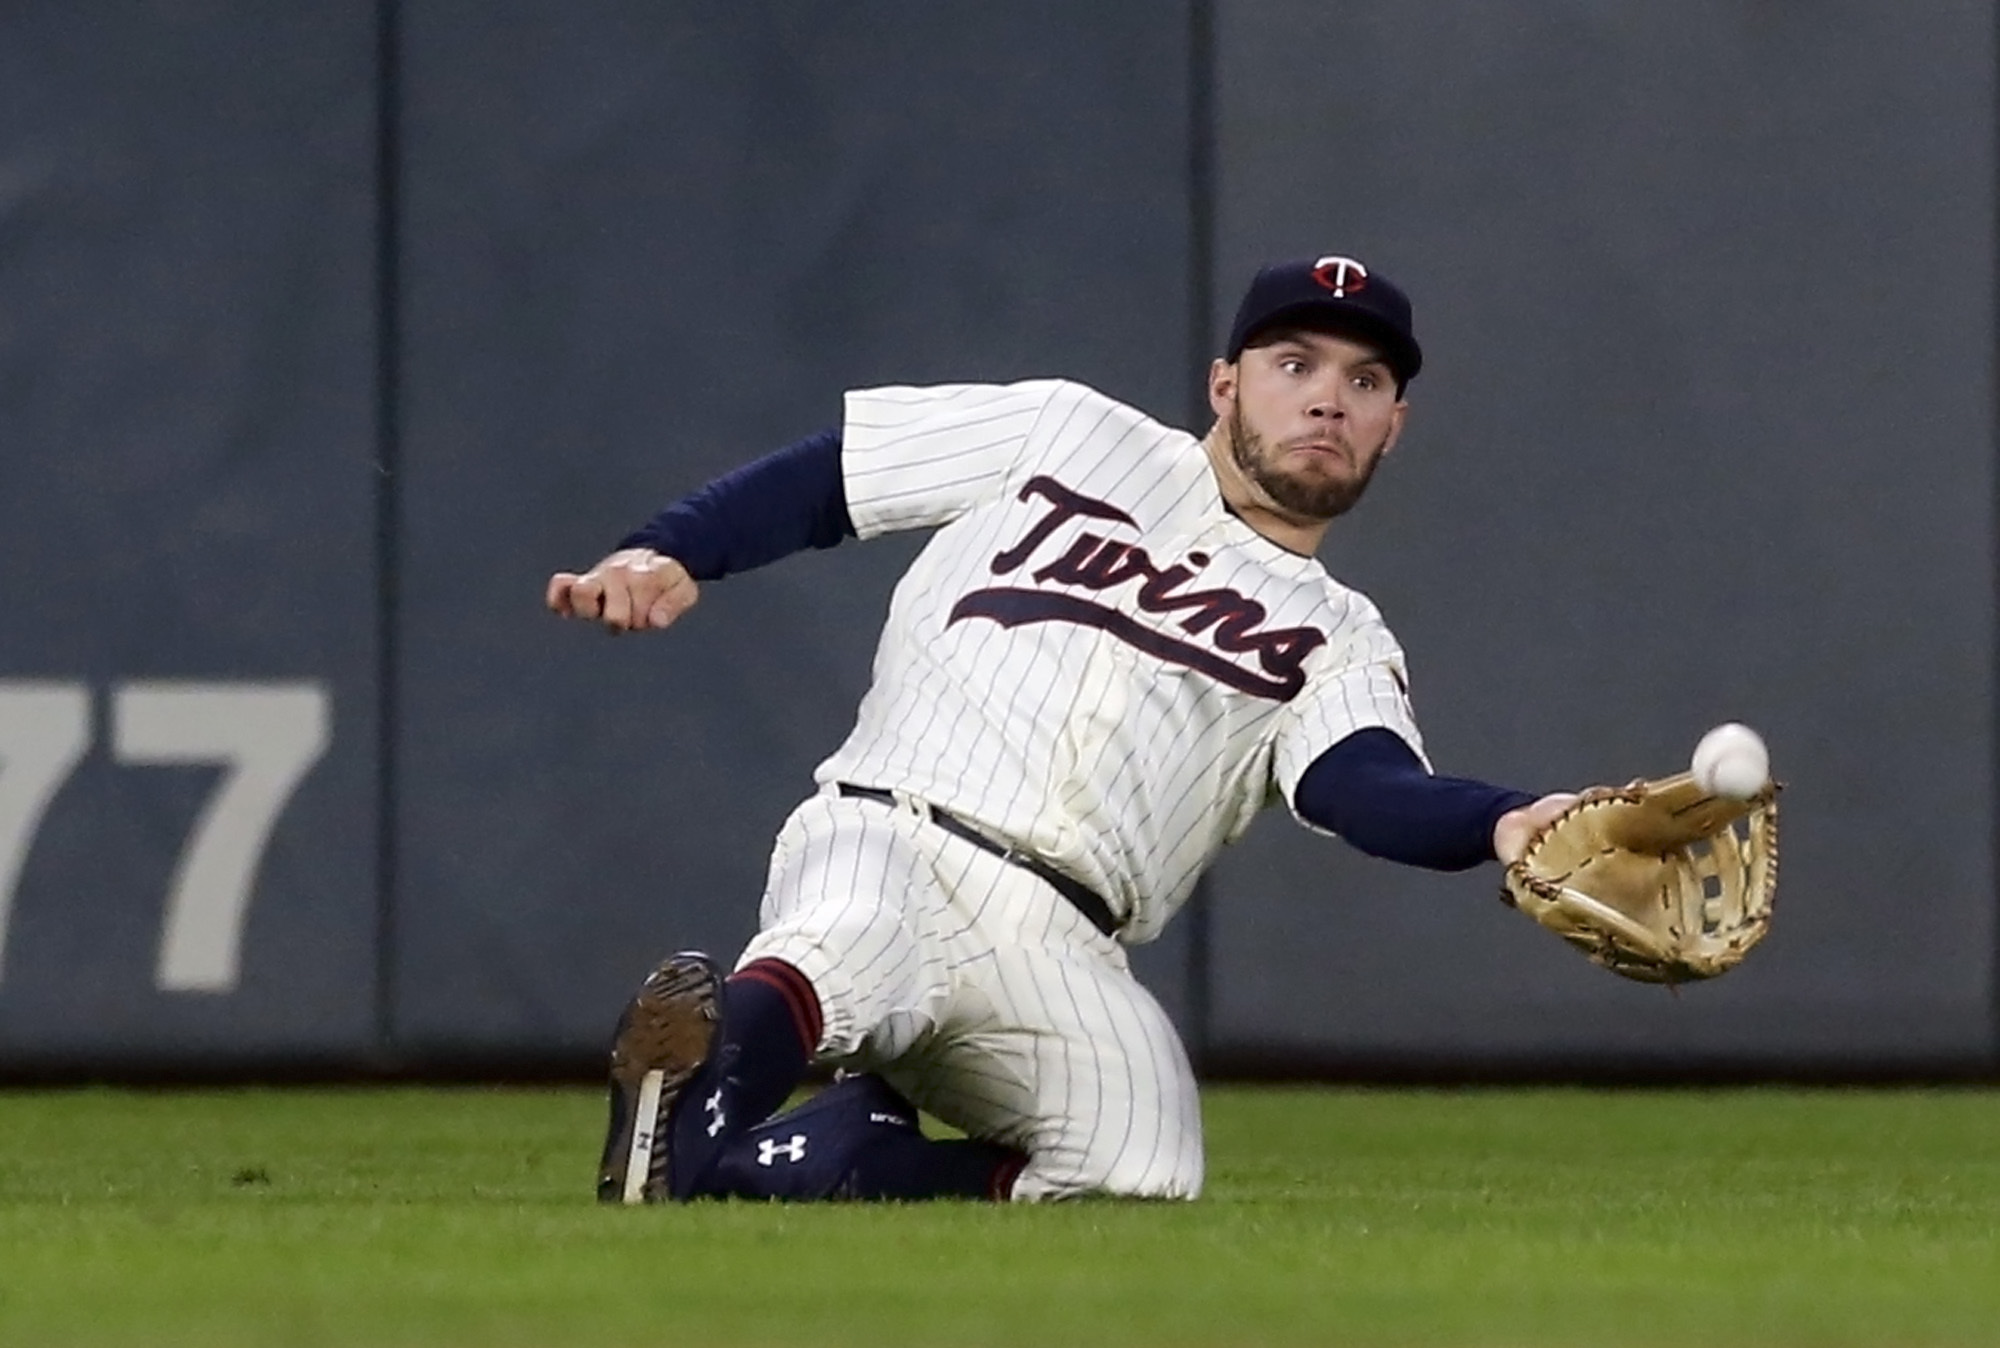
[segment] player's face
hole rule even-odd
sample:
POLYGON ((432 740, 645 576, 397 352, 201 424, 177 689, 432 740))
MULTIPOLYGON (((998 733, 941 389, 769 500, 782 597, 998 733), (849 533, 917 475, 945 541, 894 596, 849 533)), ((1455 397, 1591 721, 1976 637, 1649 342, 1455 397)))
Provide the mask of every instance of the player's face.
POLYGON ((1301 520, 1326 521, 1345 513, 1360 499, 1377 465, 1398 437, 1407 407, 1398 395, 1392 372, 1373 347, 1342 336, 1308 331, 1287 331, 1261 345, 1246 348, 1234 368, 1220 362, 1211 378, 1211 400, 1228 425, 1232 458, 1242 473, 1282 511, 1301 520))

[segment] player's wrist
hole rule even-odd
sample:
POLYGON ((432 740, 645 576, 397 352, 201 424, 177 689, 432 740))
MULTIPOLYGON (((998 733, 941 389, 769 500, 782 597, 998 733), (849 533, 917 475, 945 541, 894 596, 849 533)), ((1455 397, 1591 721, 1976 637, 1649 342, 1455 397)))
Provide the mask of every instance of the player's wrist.
POLYGON ((1577 803, 1578 795, 1570 792, 1558 792, 1527 800, 1501 814, 1494 824, 1492 838, 1495 858, 1504 865, 1518 861, 1537 832, 1577 803))

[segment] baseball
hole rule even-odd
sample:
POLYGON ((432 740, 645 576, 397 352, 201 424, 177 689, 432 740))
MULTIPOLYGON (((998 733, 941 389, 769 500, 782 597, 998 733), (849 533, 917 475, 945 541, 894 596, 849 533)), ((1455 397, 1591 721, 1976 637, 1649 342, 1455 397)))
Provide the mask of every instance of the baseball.
POLYGON ((1691 771, 1698 785, 1710 795, 1742 800, 1751 798, 1764 789, 1769 779, 1769 755, 1763 739, 1746 725, 1732 722, 1716 726, 1701 738, 1692 755, 1691 771))

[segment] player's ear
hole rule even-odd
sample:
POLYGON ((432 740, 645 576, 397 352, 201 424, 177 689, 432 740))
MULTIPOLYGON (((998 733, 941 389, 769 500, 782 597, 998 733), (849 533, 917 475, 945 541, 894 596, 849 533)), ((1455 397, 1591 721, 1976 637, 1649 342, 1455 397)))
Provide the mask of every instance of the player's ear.
POLYGON ((1409 406, 1407 402, 1399 398, 1393 409, 1390 429, 1381 452, 1386 456, 1397 444, 1405 424, 1409 406))
POLYGON ((1218 416, 1225 415, 1233 405, 1237 386, 1238 368, 1236 364, 1217 358, 1212 362, 1208 377, 1208 393, 1211 410, 1218 416))

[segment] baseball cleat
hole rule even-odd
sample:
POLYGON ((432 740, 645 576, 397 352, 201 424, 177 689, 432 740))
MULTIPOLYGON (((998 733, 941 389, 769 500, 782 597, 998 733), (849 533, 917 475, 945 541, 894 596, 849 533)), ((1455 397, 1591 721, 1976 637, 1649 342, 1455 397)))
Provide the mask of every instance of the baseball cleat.
POLYGON ((597 1182, 597 1195, 600 1202, 658 1202, 670 1197, 668 1177, 671 1110, 691 1079, 708 1060, 717 1031, 722 973, 702 952, 683 952, 666 959, 646 979, 619 1018, 610 1060, 610 1119, 597 1182))

